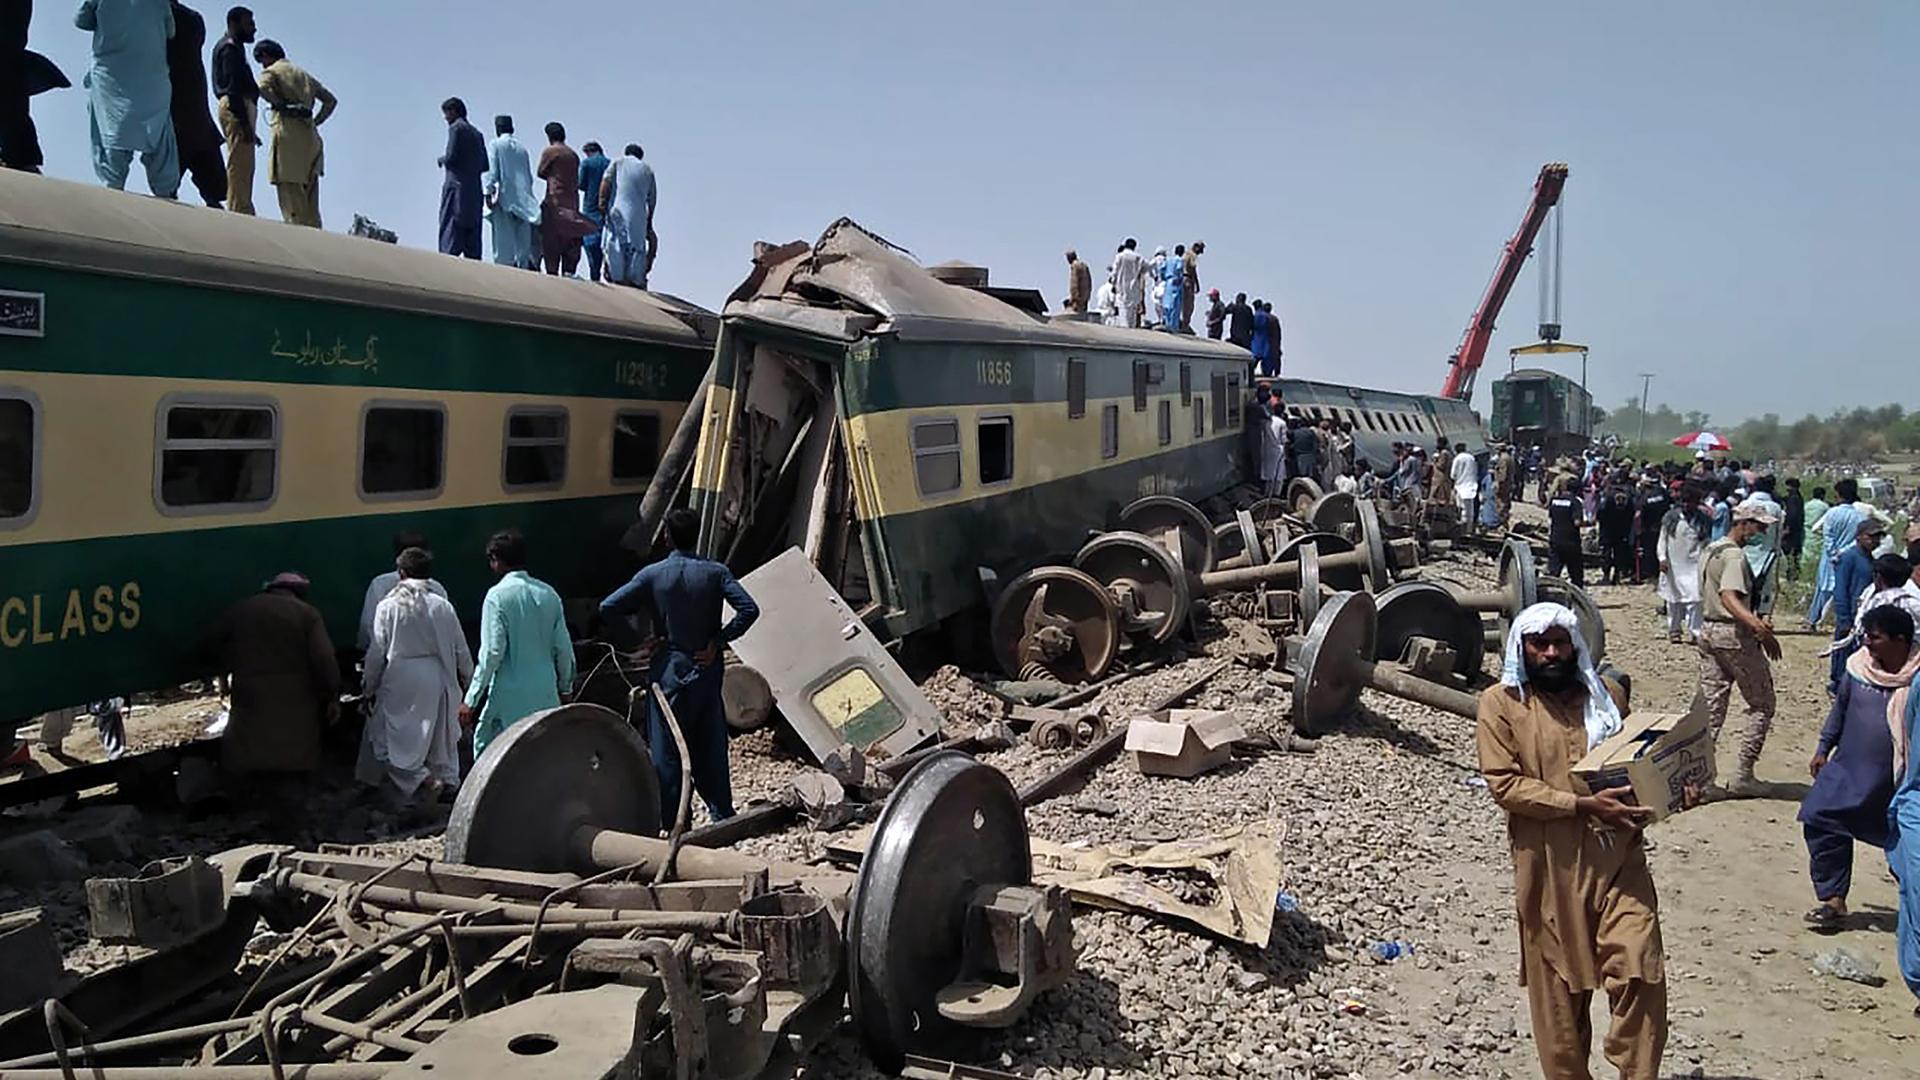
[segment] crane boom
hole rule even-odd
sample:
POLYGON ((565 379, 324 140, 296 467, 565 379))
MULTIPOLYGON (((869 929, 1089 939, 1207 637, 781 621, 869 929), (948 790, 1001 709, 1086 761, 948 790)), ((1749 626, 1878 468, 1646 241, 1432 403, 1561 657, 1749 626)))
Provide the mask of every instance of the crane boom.
POLYGON ((1441 396, 1462 401, 1470 400, 1477 371, 1481 367, 1495 327, 1495 321, 1525 261, 1532 251, 1534 241, 1549 212, 1558 202, 1568 174, 1568 166, 1563 163, 1548 163, 1542 167, 1533 190, 1531 201, 1518 229, 1505 246, 1500 262, 1453 355, 1441 396))

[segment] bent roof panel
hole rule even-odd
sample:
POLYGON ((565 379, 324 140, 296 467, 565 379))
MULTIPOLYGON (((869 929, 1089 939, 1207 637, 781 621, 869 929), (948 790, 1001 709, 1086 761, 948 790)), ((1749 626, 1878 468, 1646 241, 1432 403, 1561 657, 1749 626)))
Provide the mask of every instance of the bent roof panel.
POLYGON ((714 319, 709 311, 630 288, 598 285, 339 234, 8 170, 0 170, 0 260, 78 267, 107 273, 181 281, 223 289, 290 295, 506 324, 531 326, 689 346, 711 342, 685 320, 714 319))
POLYGON ((1035 316, 980 291, 939 281, 906 253, 845 217, 831 225, 809 251, 800 252, 790 276, 771 272, 757 293, 753 309, 733 312, 739 317, 779 322, 767 303, 777 290, 777 304, 816 309, 824 306, 808 298, 829 293, 851 306, 877 314, 887 321, 879 330, 896 334, 901 340, 967 340, 1001 343, 1030 343, 1185 356, 1206 355, 1247 363, 1249 353, 1234 345, 1198 337, 1074 322, 1058 322, 1035 316))

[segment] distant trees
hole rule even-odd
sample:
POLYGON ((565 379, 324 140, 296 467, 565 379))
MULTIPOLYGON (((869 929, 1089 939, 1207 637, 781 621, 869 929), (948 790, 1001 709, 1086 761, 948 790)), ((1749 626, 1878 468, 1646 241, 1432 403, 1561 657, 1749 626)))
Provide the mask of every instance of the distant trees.
POLYGON ((1640 436, 1643 417, 1647 442, 1668 441, 1692 430, 1714 430, 1730 440, 1741 458, 1809 458, 1831 460, 1867 459, 1889 451, 1920 450, 1920 412, 1909 413, 1899 404, 1836 410, 1824 418, 1810 413, 1789 423, 1773 412, 1729 426, 1715 427, 1709 414, 1703 411, 1677 412, 1665 404, 1646 412, 1637 398, 1629 398, 1626 404, 1609 415, 1595 428, 1630 440, 1640 436))

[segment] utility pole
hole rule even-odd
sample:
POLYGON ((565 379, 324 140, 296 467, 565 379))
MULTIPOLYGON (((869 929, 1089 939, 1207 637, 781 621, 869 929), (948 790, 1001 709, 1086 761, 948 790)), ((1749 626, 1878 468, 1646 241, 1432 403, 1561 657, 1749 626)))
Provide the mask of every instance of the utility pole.
POLYGON ((1643 380, 1643 391, 1640 403, 1640 415, 1639 433, 1636 439, 1637 443, 1644 445, 1644 437, 1646 417, 1650 407, 1650 402, 1648 396, 1650 392, 1650 381, 1654 377, 1652 373, 1640 373, 1643 380))

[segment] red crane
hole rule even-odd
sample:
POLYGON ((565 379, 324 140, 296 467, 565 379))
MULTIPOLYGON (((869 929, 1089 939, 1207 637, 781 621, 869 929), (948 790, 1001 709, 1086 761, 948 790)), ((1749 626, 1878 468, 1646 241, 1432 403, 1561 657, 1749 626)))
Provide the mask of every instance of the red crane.
POLYGON ((1441 393, 1444 397, 1465 401, 1471 398, 1475 377, 1482 364, 1495 327, 1495 321, 1523 265, 1533 249, 1533 243, 1550 211, 1558 202, 1568 174, 1568 166, 1563 163, 1549 163, 1542 167, 1534 187, 1530 204, 1517 231, 1506 244, 1495 272, 1467 327, 1459 346, 1450 358, 1450 367, 1441 393))

